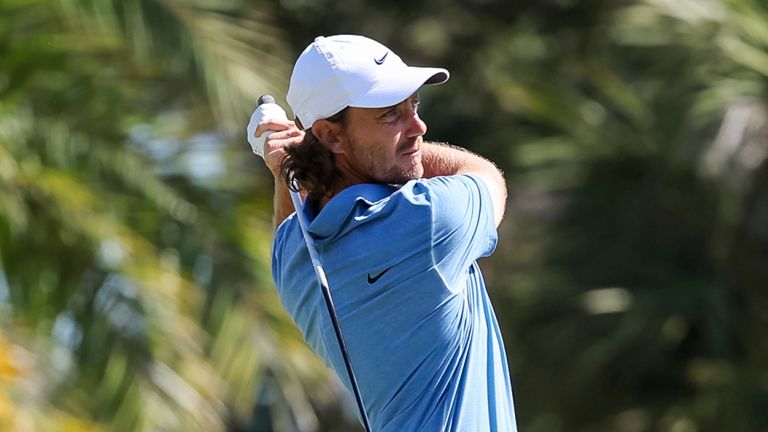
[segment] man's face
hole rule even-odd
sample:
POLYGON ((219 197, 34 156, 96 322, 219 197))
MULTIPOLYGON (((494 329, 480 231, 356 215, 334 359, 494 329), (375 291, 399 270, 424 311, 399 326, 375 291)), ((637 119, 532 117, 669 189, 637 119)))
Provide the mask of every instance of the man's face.
POLYGON ((419 97, 417 93, 395 106, 383 108, 349 108, 344 121, 344 136, 341 145, 346 159, 347 169, 351 170, 356 176, 370 182, 394 184, 401 184, 413 179, 421 178, 423 174, 422 156, 421 152, 422 136, 427 130, 425 123, 418 116, 419 97))

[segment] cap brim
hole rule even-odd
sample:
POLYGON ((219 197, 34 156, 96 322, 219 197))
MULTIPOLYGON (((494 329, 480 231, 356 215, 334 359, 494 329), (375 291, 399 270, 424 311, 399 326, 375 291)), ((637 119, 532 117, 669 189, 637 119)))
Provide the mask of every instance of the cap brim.
POLYGON ((416 67, 407 67, 398 72, 397 76, 389 75, 384 77, 365 94, 361 97, 349 104, 350 107, 365 108, 380 108, 387 107, 398 104, 409 97, 416 92, 424 85, 430 85, 441 84, 447 81, 450 75, 446 69, 438 68, 416 67))

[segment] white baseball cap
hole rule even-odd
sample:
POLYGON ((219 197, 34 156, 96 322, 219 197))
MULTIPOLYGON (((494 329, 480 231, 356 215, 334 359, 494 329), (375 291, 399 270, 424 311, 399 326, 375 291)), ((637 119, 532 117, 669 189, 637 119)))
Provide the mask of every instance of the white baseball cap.
POLYGON ((400 103, 426 84, 439 84, 448 80, 449 72, 443 68, 409 67, 393 52, 385 46, 369 38, 357 35, 338 35, 327 37, 317 37, 302 53, 297 60, 290 80, 287 101, 305 129, 311 128, 315 121, 330 117, 347 107, 370 108, 382 108, 400 103))

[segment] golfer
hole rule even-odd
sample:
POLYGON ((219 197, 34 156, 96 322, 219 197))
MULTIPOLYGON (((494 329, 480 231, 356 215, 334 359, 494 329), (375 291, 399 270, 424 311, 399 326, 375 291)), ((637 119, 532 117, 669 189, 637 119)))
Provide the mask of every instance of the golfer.
POLYGON ((265 161, 275 177, 275 223, 277 227, 273 247, 273 277, 282 302, 314 351, 334 369, 349 389, 350 383, 289 194, 288 184, 294 179, 307 200, 302 208, 323 264, 368 417, 375 432, 456 431, 466 432, 517 431, 507 360, 500 330, 476 260, 493 253, 505 207, 506 189, 503 176, 493 163, 464 149, 422 141, 427 128, 418 113, 421 86, 446 82, 450 75, 445 69, 410 67, 384 45, 359 35, 318 37, 300 55, 292 73, 287 99, 296 116, 296 121, 263 121, 253 135, 273 130, 264 143, 265 161))

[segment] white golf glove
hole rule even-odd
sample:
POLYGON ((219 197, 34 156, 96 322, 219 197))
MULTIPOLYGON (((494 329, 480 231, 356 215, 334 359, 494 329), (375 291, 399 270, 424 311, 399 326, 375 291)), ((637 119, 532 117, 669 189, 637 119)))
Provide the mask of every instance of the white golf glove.
POLYGON ((259 124, 265 121, 274 120, 288 120, 285 112, 280 106, 275 103, 271 103, 267 102, 257 106, 251 117, 246 129, 248 141, 252 148, 253 152, 264 159, 264 148, 265 140, 271 132, 266 131, 258 138, 254 136, 256 130, 259 124))

